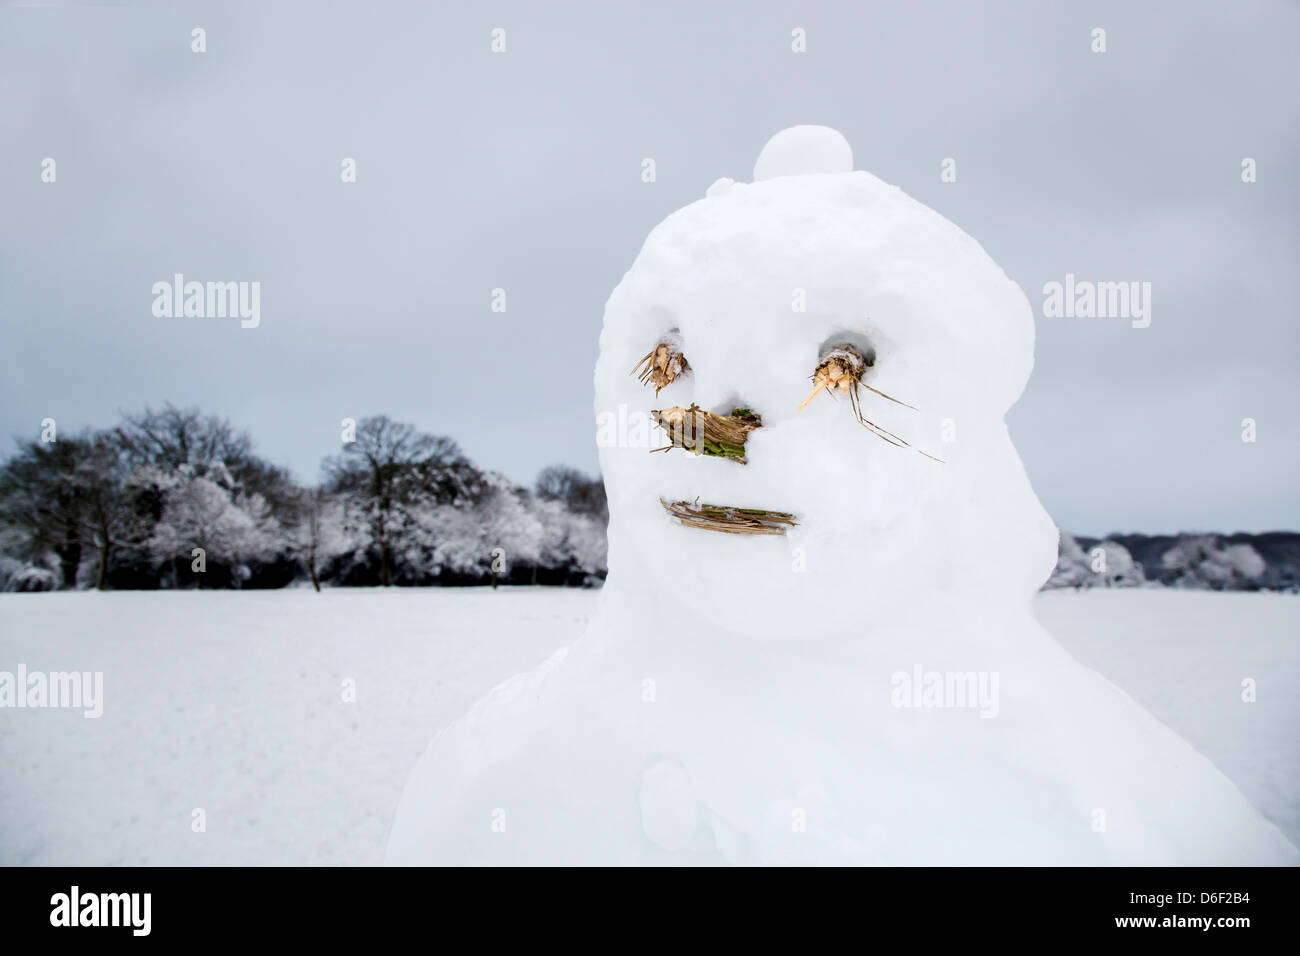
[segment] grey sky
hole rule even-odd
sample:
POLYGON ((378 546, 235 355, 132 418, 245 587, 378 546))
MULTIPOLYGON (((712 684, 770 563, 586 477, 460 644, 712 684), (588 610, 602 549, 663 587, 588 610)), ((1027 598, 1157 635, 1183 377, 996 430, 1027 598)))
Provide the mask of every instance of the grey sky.
POLYGON ((1057 522, 1080 533, 1298 527, 1295 265, 1300 261, 1299 7, 1288 3, 653 3, 316 3, 281 1, 56 9, 0 5, 0 432, 35 436, 45 416, 67 429, 111 424, 119 411, 169 401, 219 412, 251 432, 263 454, 314 480, 321 457, 337 450, 340 418, 382 412, 457 439, 476 462, 526 483, 548 462, 596 469, 590 379, 604 302, 654 225, 725 175, 748 181, 759 149, 773 132, 802 122, 837 126, 854 146, 856 164, 901 187, 972 233, 1039 307, 1047 280, 1151 281, 1152 326, 1134 330, 1125 319, 1038 319, 1037 370, 1009 422, 1037 492, 1057 522), (262 326, 245 331, 236 320, 155 319, 150 286, 179 272, 193 279, 262 282, 262 326), (340 183, 341 158, 356 157, 358 183, 340 183), (1258 183, 1241 183, 1241 158, 1257 159, 1258 183), (1091 28, 1106 28, 1107 53, 1090 52, 1091 28), (207 53, 190 52, 190 30, 207 29, 207 53), (489 52, 492 28, 506 29, 507 53, 489 52), (57 183, 40 182, 42 158, 57 159, 57 183), (1244 417, 1258 420, 1258 442, 1240 441, 1244 417), (957 160, 957 183, 939 181, 944 157, 957 160), (495 287, 507 289, 508 312, 489 311, 495 287), (793 28, 807 30, 807 53, 790 52, 793 28), (656 159, 657 183, 640 181, 642 158, 656 159))

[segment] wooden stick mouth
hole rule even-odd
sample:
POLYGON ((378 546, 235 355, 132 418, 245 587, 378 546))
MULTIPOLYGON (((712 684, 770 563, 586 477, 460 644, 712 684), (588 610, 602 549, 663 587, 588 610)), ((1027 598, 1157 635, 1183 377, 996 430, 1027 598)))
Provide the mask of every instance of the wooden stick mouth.
POLYGON ((785 535, 788 528, 798 525, 794 514, 763 509, 743 508, 700 503, 697 498, 694 502, 682 501, 669 502, 661 498, 660 503, 673 518, 683 526, 725 533, 748 535, 785 535))

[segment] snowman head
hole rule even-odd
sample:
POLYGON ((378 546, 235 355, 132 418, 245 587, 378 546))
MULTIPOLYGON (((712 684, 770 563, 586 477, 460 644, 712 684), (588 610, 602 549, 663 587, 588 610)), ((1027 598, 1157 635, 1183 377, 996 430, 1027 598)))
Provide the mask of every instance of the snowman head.
POLYGON ((852 152, 840 133, 823 127, 796 127, 776 135, 761 152, 751 184, 718 180, 704 199, 675 212, 651 232, 640 254, 607 303, 595 379, 601 462, 610 502, 610 590, 674 597, 674 607, 691 606, 710 625, 754 633, 785 634, 831 604, 888 614, 915 600, 918 584, 953 598, 1004 601, 1008 590, 1030 596, 1055 561, 1055 531, 1029 487, 1003 421, 1032 368, 1033 326, 1027 299, 973 239, 935 212, 866 172, 852 170, 852 152), (762 424, 744 430, 743 459, 670 447, 674 438, 652 424, 651 410, 699 409, 729 419, 738 408, 762 424), (664 506, 716 507, 739 513, 787 513, 795 523, 776 534, 732 535, 671 515, 664 506), (862 388, 817 395, 800 411, 819 371, 838 358, 862 388), (729 596, 728 601, 692 600, 691 593, 729 596))

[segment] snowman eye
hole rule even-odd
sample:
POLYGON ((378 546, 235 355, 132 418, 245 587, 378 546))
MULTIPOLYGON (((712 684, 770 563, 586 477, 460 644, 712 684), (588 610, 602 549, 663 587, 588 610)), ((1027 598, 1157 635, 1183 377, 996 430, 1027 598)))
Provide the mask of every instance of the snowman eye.
MULTIPOLYGON (((861 350, 850 344, 844 343, 831 346, 822 351, 819 363, 811 377, 814 388, 798 407, 800 412, 823 390, 833 395, 837 393, 848 396, 852 410, 858 423, 886 442, 899 447, 911 447, 907 441, 865 418, 862 410, 860 389, 864 389, 895 403, 914 410, 914 407, 864 383, 862 377, 871 363, 865 359, 861 350)), ((916 448, 919 454, 934 460, 940 460, 916 448)))
POLYGON ((671 384, 689 370, 689 365, 680 349, 680 345, 671 339, 665 339, 640 360, 630 374, 637 374, 640 382, 653 386, 657 395, 663 388, 671 384))

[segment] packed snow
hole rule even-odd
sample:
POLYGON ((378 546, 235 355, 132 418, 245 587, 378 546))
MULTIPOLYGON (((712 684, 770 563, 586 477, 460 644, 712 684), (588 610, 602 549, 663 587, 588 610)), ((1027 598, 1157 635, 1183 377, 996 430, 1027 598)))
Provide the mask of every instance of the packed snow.
POLYGON ((851 171, 852 154, 836 131, 800 126, 777 135, 762 152, 753 183, 721 183, 656 227, 607 303, 595 376, 597 418, 695 406, 723 416, 738 408, 762 417, 743 445, 748 463, 676 449, 650 456, 638 442, 602 442, 601 462, 609 503, 609 574, 600 605, 581 640, 495 691, 430 744, 402 797, 388 848, 396 863, 1115 864, 1296 863, 1300 854, 1215 766, 1116 688, 1071 658, 1032 617, 1031 598, 1056 566, 1058 533, 1033 493, 1003 420, 1032 369, 1034 326, 1027 298, 975 241, 946 219, 867 172, 851 171), (793 514, 798 523, 784 535, 733 535, 674 523, 664 501, 793 514), (826 358, 848 348, 867 358, 858 420, 850 394, 819 396, 800 414, 810 379, 826 358), (654 392, 627 371, 662 342, 681 349, 689 371, 654 392))
MULTIPOLYGON (((427 740, 495 685, 534 666, 581 633, 599 599, 599 591, 552 589, 430 589, 172 593, 119 592, 0 595, 0 671, 98 669, 104 672, 104 715, 88 720, 78 711, 0 709, 0 865, 243 864, 374 864, 381 861, 390 823, 404 784, 427 740), (205 833, 192 830, 194 808, 207 810, 205 833), (356 703, 343 701, 342 681, 356 679, 356 703)), ((1046 593, 1036 600, 1035 613, 1076 658, 1106 675, 1222 769, 1254 805, 1295 840, 1300 840, 1300 644, 1296 640, 1300 596, 1134 590, 1046 593), (1258 701, 1242 702, 1240 681, 1258 680, 1258 701)))

